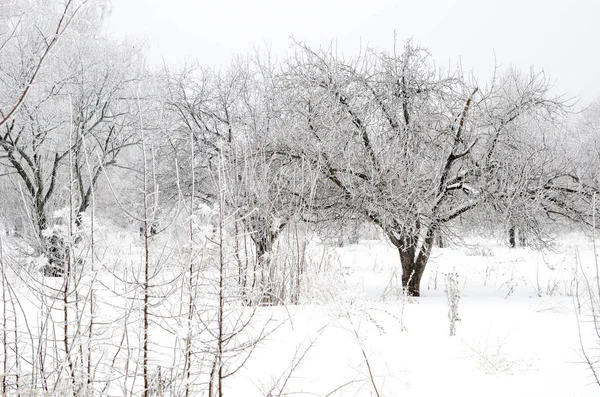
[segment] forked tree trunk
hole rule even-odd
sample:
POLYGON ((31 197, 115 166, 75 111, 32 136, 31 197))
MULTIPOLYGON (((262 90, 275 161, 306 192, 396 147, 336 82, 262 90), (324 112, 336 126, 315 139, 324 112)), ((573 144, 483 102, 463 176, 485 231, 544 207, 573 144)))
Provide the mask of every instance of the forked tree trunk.
POLYGON ((406 291, 408 295, 417 297, 420 296, 420 285, 422 277, 427 262, 428 261, 418 257, 414 259, 414 256, 399 248, 398 247, 402 269, 402 286, 406 291))
POLYGON ((402 286, 409 296, 420 297, 420 285, 422 277, 430 255, 434 240, 435 234, 435 229, 429 229, 420 246, 418 244, 419 239, 418 236, 403 236, 399 239, 393 235, 388 236, 394 246, 398 249, 402 270, 402 286))
POLYGON ((258 285, 261 289, 261 298, 258 303, 261 305, 273 305, 277 304, 279 300, 274 290, 275 266, 271 258, 275 243, 286 223, 282 223, 279 227, 275 229, 271 227, 271 222, 260 217, 252 222, 245 222, 246 227, 250 232, 250 236, 255 245, 256 253, 256 263, 260 274, 254 273, 254 279, 253 283, 258 281, 255 279, 259 276, 258 285))

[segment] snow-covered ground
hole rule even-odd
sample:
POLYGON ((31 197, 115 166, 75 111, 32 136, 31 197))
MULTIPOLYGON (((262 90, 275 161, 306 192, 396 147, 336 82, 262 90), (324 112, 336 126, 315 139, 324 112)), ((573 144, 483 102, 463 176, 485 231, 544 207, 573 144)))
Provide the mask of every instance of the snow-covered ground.
MULTIPOLYGON (((582 359, 579 324, 584 345, 590 349, 598 348, 598 341, 593 338, 583 274, 594 277, 596 272, 591 239, 578 235, 563 238, 554 251, 537 252, 528 248, 509 249, 492 241, 469 239, 466 246, 435 248, 422 281, 422 296, 414 299, 403 296, 399 287, 400 274, 398 254, 386 241, 370 240, 343 247, 324 246, 312 247, 313 260, 325 263, 330 272, 314 276, 312 283, 314 289, 303 305, 240 309, 231 308, 232 318, 244 318, 246 309, 253 319, 240 337, 251 339, 262 332, 266 334, 239 370, 224 380, 225 396, 473 396, 598 396, 600 390, 582 359), (461 295, 458 311, 460 318, 455 336, 449 336, 448 303, 445 291, 445 274, 457 273, 461 295)), ((126 359, 131 360, 129 372, 139 371, 140 313, 135 309, 141 295, 120 280, 127 277, 128 257, 132 267, 139 266, 140 251, 130 247, 113 265, 113 273, 95 275, 97 308, 94 329, 98 338, 93 347, 99 378, 115 377, 111 394, 120 396, 141 386, 123 380, 126 359)), ((184 283, 176 274, 164 269, 161 280, 173 279, 154 291, 155 314, 170 312, 174 317, 154 317, 150 330, 151 364, 162 366, 164 379, 171 364, 184 362, 181 353, 174 353, 184 345, 186 324, 175 316, 185 298, 176 291, 184 283), (161 300, 161 294, 175 298, 161 300)), ((22 343, 38 346, 39 330, 46 318, 31 290, 31 279, 22 278, 11 280, 13 289, 22 293, 18 306, 22 343)), ((49 362, 60 353, 60 329, 62 312, 57 302, 52 317, 56 326, 45 329, 49 362)), ((193 378, 201 383, 211 367, 206 362, 193 378)), ((242 363, 244 355, 231 358, 230 370, 242 363)), ((47 279, 44 291, 51 291, 52 280, 47 279)), ((81 288, 79 299, 85 301, 86 288, 81 288)), ((162 395, 177 388, 166 385, 162 395)), ((120 239, 125 247, 130 242, 121 235, 120 239)), ((7 330, 14 319, 9 315, 7 330)))
MULTIPOLYGON (((574 295, 582 286, 577 284, 576 264, 592 272, 593 262, 591 243, 584 238, 574 237, 563 241, 556 251, 541 253, 528 249, 510 249, 483 241, 475 242, 466 247, 435 249, 422 283, 422 297, 406 301, 394 295, 394 276, 398 266, 397 253, 383 241, 368 241, 335 250, 346 279, 346 290, 339 291, 338 301, 322 306, 308 306, 273 309, 282 319, 291 318, 254 356, 253 364, 239 376, 246 379, 233 389, 231 395, 260 395, 285 374, 310 342, 314 343, 293 373, 282 394, 297 395, 366 396, 370 395, 393 396, 481 396, 597 396, 600 391, 582 360, 575 308, 581 303, 582 313, 586 313, 586 302, 578 302, 574 295), (448 272, 458 272, 462 292, 459 307, 460 320, 455 337, 449 337, 448 305, 444 290, 444 274, 448 272)), ((584 324, 584 340, 593 348, 593 343, 584 324)))

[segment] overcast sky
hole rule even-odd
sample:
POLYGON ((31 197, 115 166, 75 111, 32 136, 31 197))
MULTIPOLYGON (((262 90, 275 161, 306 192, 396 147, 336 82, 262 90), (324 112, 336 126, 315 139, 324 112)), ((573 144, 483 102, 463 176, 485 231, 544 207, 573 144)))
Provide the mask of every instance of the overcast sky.
POLYGON ((217 67, 227 67, 233 54, 244 54, 269 45, 275 55, 283 54, 290 45, 292 36, 313 46, 328 46, 334 39, 339 52, 350 55, 367 45, 380 49, 392 49, 395 30, 400 41, 410 38, 417 44, 429 49, 437 63, 443 66, 460 61, 466 70, 474 69, 479 77, 491 76, 495 61, 503 65, 515 65, 523 69, 544 70, 555 83, 555 92, 581 96, 584 104, 600 96, 600 0, 395 0, 298 0, 294 1, 274 0, 112 0, 110 29, 115 35, 144 37, 150 43, 152 58, 155 62, 163 58, 174 66, 188 59, 197 59, 202 63, 217 67))

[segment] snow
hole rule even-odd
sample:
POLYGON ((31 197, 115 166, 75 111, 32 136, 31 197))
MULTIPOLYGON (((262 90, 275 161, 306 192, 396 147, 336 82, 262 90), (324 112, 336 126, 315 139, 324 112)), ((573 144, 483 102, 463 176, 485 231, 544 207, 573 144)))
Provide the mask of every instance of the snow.
MULTIPOLYGON (((592 243, 583 235, 562 237, 558 250, 539 252, 526 248, 510 249, 490 240, 469 238, 466 245, 434 250, 422 281, 422 297, 406 298, 399 290, 400 271, 397 251, 384 241, 369 240, 343 247, 313 244, 307 251, 313 261, 327 261, 331 278, 314 278, 315 292, 304 297, 305 304, 285 307, 229 308, 232 318, 252 318, 252 323, 238 339, 250 340, 262 331, 266 335, 237 373, 224 380, 225 396, 370 396, 503 396, 597 396, 600 390, 583 361, 576 313, 585 321, 588 311, 580 275, 584 272, 592 277, 595 273, 592 243), (456 337, 449 336, 448 304, 444 290, 444 274, 455 271, 460 277, 461 295, 456 337)), ((98 304, 96 328, 105 342, 94 346, 104 361, 98 371, 109 371, 110 359, 116 354, 123 327, 131 327, 131 339, 139 338, 139 327, 133 326, 141 314, 135 310, 139 293, 122 281, 139 262, 141 253, 133 237, 127 238, 122 234, 113 237, 105 230, 106 245, 119 252, 111 268, 88 276, 84 284, 95 280, 98 304), (102 302, 111 304, 109 309, 102 310, 102 302)), ((188 323, 165 318, 155 319, 150 331, 151 363, 166 368, 180 358, 173 346, 182 344, 187 334, 188 323)), ((21 293, 19 314, 25 313, 31 327, 44 320, 44 313, 37 301, 27 293, 28 279, 10 281, 21 293)), ((164 306, 165 312, 176 313, 182 295, 175 291, 173 300, 155 298, 153 303, 164 306)), ((582 320, 582 335, 586 347, 593 348, 599 342, 591 337, 592 324, 582 320)), ((155 293, 159 296, 178 283, 177 275, 165 268, 161 280, 173 279, 155 293)), ((131 380, 124 386, 111 385, 113 394, 123 395, 123 388, 140 387, 141 381, 132 386, 131 380)), ((60 280, 46 279, 44 289, 57 291, 60 280)), ((63 312, 51 314, 58 328, 63 312)), ((231 369, 244 360, 231 356, 231 369)), ((192 324, 200 339, 203 331, 199 324, 192 324)), ((136 340, 128 340, 128 348, 136 350, 136 340)), ((205 298, 209 307, 212 298, 205 298)), ((121 359, 114 366, 124 365, 121 359)), ((206 320, 213 316, 208 310, 206 320)))
MULTIPOLYGON (((346 273, 347 291, 339 291, 349 299, 319 307, 311 306, 287 308, 292 314, 290 324, 277 331, 255 354, 255 362, 244 372, 247 382, 231 388, 231 395, 261 396, 260 386, 268 385, 291 363, 297 347, 302 348, 309 340, 316 340, 315 346, 309 351, 285 389, 289 394, 350 396, 375 395, 360 346, 364 346, 380 395, 436 396, 441 395, 479 396, 483 393, 488 396, 597 396, 599 391, 586 367, 582 364, 572 286, 575 249, 582 249, 586 260, 592 260, 589 242, 580 242, 556 253, 540 253, 527 249, 510 249, 492 244, 489 250, 479 250, 487 256, 473 254, 474 247, 435 249, 422 283, 423 296, 405 304, 404 319, 400 321, 402 300, 382 302, 382 294, 398 265, 395 251, 385 242, 365 241, 360 244, 336 249, 340 266, 346 273), (459 307, 460 319, 456 338, 448 336, 447 306, 442 273, 456 271, 464 283, 459 307), (358 291, 364 298, 357 301, 353 292, 358 291), (433 288, 437 272, 438 288, 433 288)), ((282 321, 288 316, 283 309, 272 309, 280 312, 282 321)))

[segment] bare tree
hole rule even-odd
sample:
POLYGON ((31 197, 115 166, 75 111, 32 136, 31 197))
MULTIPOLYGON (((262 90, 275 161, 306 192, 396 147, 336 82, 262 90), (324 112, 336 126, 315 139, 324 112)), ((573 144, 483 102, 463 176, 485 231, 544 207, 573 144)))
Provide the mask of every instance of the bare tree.
POLYGON ((78 197, 77 214, 85 212, 89 206, 92 193, 96 186, 101 172, 112 166, 118 165, 118 158, 128 147, 140 144, 134 123, 139 110, 135 103, 137 86, 145 76, 142 65, 143 57, 137 48, 127 43, 119 43, 103 40, 92 40, 92 44, 79 46, 71 53, 71 57, 66 61, 72 76, 63 95, 68 95, 72 109, 73 149, 73 173, 78 197), (86 178, 89 172, 92 178, 86 178))
POLYGON ((2 5, 1 25, 7 27, 0 32, 0 54, 8 59, 15 51, 21 50, 24 36, 31 40, 26 47, 27 56, 22 56, 22 70, 17 80, 2 79, 3 84, 11 80, 12 87, 8 87, 8 97, 3 99, 0 103, 0 127, 9 122, 25 101, 48 57, 80 10, 88 1, 67 0, 61 7, 61 11, 57 14, 53 9, 54 3, 47 4, 41 1, 28 2, 18 1, 12 4, 2 5), (42 17, 36 20, 35 14, 42 17), (44 17, 53 22, 44 21, 44 17))
POLYGON ((250 237, 255 255, 251 265, 240 257, 238 270, 240 287, 248 292, 248 303, 257 301, 249 296, 256 292, 262 297, 259 301, 265 304, 279 303, 280 299, 274 289, 275 270, 270 261, 277 240, 284 228, 297 216, 308 200, 312 181, 305 173, 299 172, 294 159, 282 155, 278 150, 277 138, 288 129, 284 108, 284 104, 280 101, 274 79, 276 74, 275 65, 251 58, 247 60, 240 60, 223 76, 216 75, 205 69, 185 71, 173 81, 171 105, 178 115, 181 129, 186 133, 191 132, 196 146, 196 173, 197 194, 209 203, 215 203, 222 183, 228 188, 225 204, 238 212, 239 221, 235 227, 238 232, 243 229, 242 235, 250 237), (217 169, 221 174, 215 178, 217 169))
MULTIPOLYGON (((61 60, 55 57, 46 59, 44 70, 35 72, 40 80, 35 86, 27 88, 27 95, 20 99, 18 107, 0 128, 0 146, 5 155, 3 163, 16 176, 31 209, 30 216, 39 244, 49 250, 50 260, 58 265, 46 268, 47 275, 61 275, 60 264, 64 259, 64 250, 56 236, 45 236, 44 232, 49 226, 49 212, 61 194, 57 187, 68 182, 67 171, 71 166, 79 199, 75 211, 79 213, 84 212, 90 204, 90 198, 101 171, 114 164, 117 157, 125 147, 135 142, 130 126, 130 117, 136 113, 131 109, 133 87, 136 83, 140 67, 140 57, 127 46, 121 46, 111 41, 96 37, 92 19, 85 22, 92 23, 88 30, 64 33, 70 39, 59 46, 61 60), (88 171, 92 173, 92 178, 87 178, 88 171)), ((9 62, 21 68, 5 68, 3 81, 15 81, 28 70, 26 61, 30 55, 31 48, 24 44, 19 50, 10 52, 9 62)), ((81 27, 74 21, 70 20, 73 29, 81 27)))
POLYGON ((490 182, 499 171, 493 172, 499 139, 510 141, 512 134, 511 126, 524 115, 541 111, 552 113, 563 104, 548 96, 548 83, 539 75, 531 75, 522 80, 510 75, 505 79, 494 78, 488 86, 480 87, 475 81, 464 76, 460 69, 449 72, 439 72, 429 59, 428 52, 408 42, 401 54, 380 54, 370 51, 348 60, 338 58, 330 51, 315 51, 302 44, 297 45, 295 56, 289 60, 289 69, 283 80, 289 87, 297 115, 296 144, 287 150, 298 157, 310 159, 343 200, 340 205, 349 208, 379 226, 398 250, 403 271, 402 282, 411 295, 418 296, 421 278, 430 255, 435 237, 443 225, 472 210, 491 198, 488 194, 490 182))

